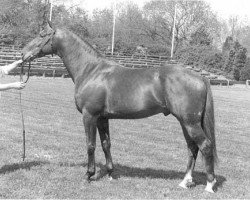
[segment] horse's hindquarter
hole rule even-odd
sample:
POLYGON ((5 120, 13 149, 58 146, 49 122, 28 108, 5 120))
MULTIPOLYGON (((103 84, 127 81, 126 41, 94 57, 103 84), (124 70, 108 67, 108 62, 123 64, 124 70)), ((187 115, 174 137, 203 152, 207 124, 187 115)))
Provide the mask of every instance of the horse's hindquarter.
POLYGON ((190 71, 179 66, 171 65, 173 66, 165 66, 161 68, 161 78, 164 79, 164 86, 166 94, 166 103, 171 113, 181 120, 195 120, 199 121, 202 115, 203 110, 206 102, 206 86, 202 77, 190 71))

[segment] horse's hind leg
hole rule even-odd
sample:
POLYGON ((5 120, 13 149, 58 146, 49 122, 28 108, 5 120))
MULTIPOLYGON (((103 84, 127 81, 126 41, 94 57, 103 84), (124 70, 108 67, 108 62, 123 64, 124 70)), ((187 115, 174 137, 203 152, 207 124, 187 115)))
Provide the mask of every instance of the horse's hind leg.
POLYGON ((110 150, 111 144, 110 140, 109 127, 109 122, 107 118, 99 117, 97 120, 97 126, 99 133, 102 146, 102 148, 104 152, 106 160, 106 165, 109 177, 111 178, 111 175, 113 171, 113 165, 112 158, 110 150))
POLYGON ((184 188, 186 188, 190 187, 194 185, 192 174, 194 169, 197 156, 198 152, 199 149, 197 145, 191 138, 188 133, 186 127, 181 124, 183 131, 185 139, 186 139, 188 151, 188 162, 185 176, 183 180, 179 185, 180 186, 184 188))
POLYGON ((86 139, 87 150, 88 158, 88 168, 86 173, 85 178, 87 181, 90 181, 90 177, 94 175, 95 173, 95 157, 96 139, 96 125, 97 117, 93 116, 85 110, 82 111, 83 117, 83 121, 85 129, 86 139))
POLYGON ((208 139, 203 130, 200 123, 195 123, 197 124, 190 124, 184 125, 191 139, 196 143, 204 158, 205 163, 205 167, 207 175, 207 185, 205 190, 209 192, 214 193, 213 188, 216 182, 214 172, 214 163, 213 146, 210 140, 208 139))

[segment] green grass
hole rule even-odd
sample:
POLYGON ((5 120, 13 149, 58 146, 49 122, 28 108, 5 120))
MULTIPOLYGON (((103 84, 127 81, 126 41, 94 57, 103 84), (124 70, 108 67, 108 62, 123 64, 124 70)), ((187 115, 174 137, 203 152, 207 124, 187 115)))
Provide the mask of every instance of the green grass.
MULTIPOLYGON (((59 199, 70 198, 93 199, 193 199, 207 199, 250 198, 250 156, 249 152, 250 148, 250 111, 250 89, 231 87, 212 87, 215 101, 216 128, 218 156, 220 160, 216 170, 218 185, 217 193, 211 194, 204 191, 206 180, 202 159, 198 158, 194 175, 194 179, 197 185, 193 189, 185 190, 177 186, 184 176, 187 159, 186 144, 179 124, 175 118, 171 116, 158 115, 148 118, 137 120, 111 120, 110 125, 112 148, 112 153, 117 180, 109 181, 105 175, 104 156, 98 138, 97 143, 96 155, 97 171, 96 180, 88 184, 82 179, 86 171, 86 153, 85 136, 81 116, 75 109, 73 97, 74 86, 70 79, 63 79, 41 78, 31 77, 27 86, 22 92, 22 100, 26 129, 27 159, 22 163, 22 129, 19 100, 19 91, 2 92, 0 102, 1 135, 0 140, 1 163, 0 170, 0 198, 55 198, 59 199)), ((11 82, 18 79, 18 77, 8 77, 1 80, 1 82, 11 82)))

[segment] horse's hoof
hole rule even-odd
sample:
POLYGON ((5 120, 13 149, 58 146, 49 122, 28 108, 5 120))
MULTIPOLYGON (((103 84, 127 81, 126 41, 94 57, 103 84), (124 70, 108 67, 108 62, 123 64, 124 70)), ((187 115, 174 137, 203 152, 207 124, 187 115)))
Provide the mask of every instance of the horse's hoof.
POLYGON ((187 189, 187 187, 185 183, 182 182, 178 185, 181 187, 185 189, 187 189))
POLYGON ((112 176, 108 176, 108 180, 111 181, 113 180, 113 177, 112 176))
POLYGON ((206 187, 205 190, 206 191, 210 193, 215 193, 213 189, 209 188, 206 187))
POLYGON ((91 182, 91 177, 89 173, 86 173, 83 178, 84 180, 84 182, 89 183, 91 182))
POLYGON ((84 178, 84 183, 89 184, 91 181, 89 178, 84 178))
POLYGON ((211 182, 207 182, 207 184, 205 190, 206 191, 211 193, 215 193, 213 189, 213 188, 216 183, 216 179, 215 179, 211 182))
POLYGON ((186 183, 187 188, 191 188, 195 186, 196 185, 195 182, 187 182, 187 185, 186 183))
POLYGON ((185 180, 185 179, 178 185, 181 187, 185 189, 187 189, 195 186, 195 183, 191 180, 185 180))
POLYGON ((110 172, 108 172, 108 178, 110 181, 119 179, 120 177, 118 173, 113 171, 113 170, 110 172))

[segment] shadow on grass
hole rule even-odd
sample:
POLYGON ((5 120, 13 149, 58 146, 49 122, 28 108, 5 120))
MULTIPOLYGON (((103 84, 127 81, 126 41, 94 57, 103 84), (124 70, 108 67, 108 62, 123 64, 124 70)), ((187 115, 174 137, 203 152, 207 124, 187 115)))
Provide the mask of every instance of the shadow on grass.
POLYGON ((49 162, 41 161, 32 161, 28 162, 24 162, 11 164, 9 165, 5 165, 0 168, 0 174, 3 174, 12 172, 22 169, 30 170, 31 167, 40 166, 48 163, 49 162))
MULTIPOLYGON (((119 164, 115 164, 114 167, 114 171, 111 176, 115 179, 119 179, 120 177, 143 178, 158 179, 175 180, 179 180, 181 181, 184 177, 186 172, 182 172, 174 170, 166 170, 147 168, 142 168, 127 166, 119 164)), ((206 185, 206 175, 204 172, 200 172, 194 171, 193 174, 193 178, 196 185, 206 185)), ((101 163, 97 163, 96 165, 99 169, 96 173, 96 174, 93 178, 93 180, 97 181, 101 179, 107 175, 107 173, 106 166, 101 163)), ((223 183, 227 180, 226 179, 225 177, 220 175, 216 175, 216 179, 217 181, 215 190, 219 188, 223 187, 223 183)), ((62 163, 59 163, 59 166, 75 167, 76 166, 87 167, 87 163, 71 163, 66 162, 62 163)))
MULTIPOLYGON (((176 180, 180 180, 180 181, 184 178, 185 174, 186 173, 174 170, 166 170, 147 168, 142 168, 127 166, 117 164, 113 167, 115 168, 114 172, 112 176, 113 178, 117 179, 120 177, 144 178, 157 179, 176 180)), ((206 175, 204 172, 200 172, 194 171, 193 174, 193 178, 196 185, 206 185, 206 175)), ((96 166, 100 167, 100 171, 98 173, 96 180, 98 180, 105 176, 107 174, 106 171, 106 167, 102 164, 100 163, 96 166)), ((216 179, 217 181, 215 190, 219 188, 223 187, 223 183, 227 180, 225 177, 220 175, 216 175, 216 179)), ((84 166, 86 166, 85 163, 84 166)))
MULTIPOLYGON (((185 174, 186 173, 174 170, 164 170, 160 169, 144 168, 134 167, 117 164, 115 164, 114 167, 114 171, 112 175, 113 179, 117 179, 121 177, 142 178, 158 179, 175 180, 180 180, 180 181, 184 178, 185 174)), ((17 170, 23 169, 30 170, 32 167, 39 166, 47 164, 51 164, 51 163, 44 161, 30 161, 32 162, 13 163, 15 164, 8 165, 4 165, 4 166, 0 168, 0 174, 3 174, 16 171, 17 170)), ((194 171, 193 173, 193 177, 196 184, 197 185, 206 185, 206 175, 204 172, 200 172, 194 171)), ((100 163, 96 164, 96 165, 99 169, 93 179, 97 181, 107 175, 107 173, 106 166, 100 163)), ((58 166, 65 167, 71 167, 80 166, 85 168, 88 165, 85 163, 77 163, 61 162, 56 164, 60 165, 58 166)), ((223 187, 223 183, 227 180, 226 179, 225 177, 220 175, 216 175, 217 182, 215 190, 216 189, 223 187)))

